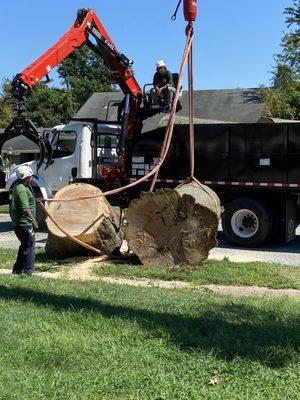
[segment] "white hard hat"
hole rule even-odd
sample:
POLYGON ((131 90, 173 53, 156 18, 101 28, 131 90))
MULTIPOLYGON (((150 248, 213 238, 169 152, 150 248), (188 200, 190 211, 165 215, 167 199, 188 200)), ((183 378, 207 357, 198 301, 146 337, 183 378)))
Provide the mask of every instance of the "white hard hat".
POLYGON ((22 180, 23 179, 28 178, 26 177, 31 177, 33 175, 33 171, 32 170, 29 166, 25 165, 18 167, 17 171, 16 172, 17 178, 22 180))
POLYGON ((158 60, 156 63, 156 67, 158 68, 159 67, 166 67, 166 64, 164 60, 158 60))

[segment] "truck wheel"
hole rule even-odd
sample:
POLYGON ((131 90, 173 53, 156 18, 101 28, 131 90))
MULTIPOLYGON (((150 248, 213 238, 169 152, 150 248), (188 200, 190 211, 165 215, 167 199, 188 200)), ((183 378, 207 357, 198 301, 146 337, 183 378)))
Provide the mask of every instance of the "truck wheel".
POLYGON ((234 244, 245 247, 257 247, 263 244, 268 239, 272 229, 272 216, 264 204, 259 201, 248 198, 241 198, 235 200, 228 204, 222 216, 222 222, 223 230, 227 238, 234 244))

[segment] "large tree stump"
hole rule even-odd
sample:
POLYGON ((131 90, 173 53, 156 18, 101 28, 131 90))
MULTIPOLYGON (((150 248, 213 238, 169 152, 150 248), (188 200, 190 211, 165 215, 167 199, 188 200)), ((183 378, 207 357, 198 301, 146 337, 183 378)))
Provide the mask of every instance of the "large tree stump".
MULTIPOLYGON (((69 202, 56 202, 50 203, 48 210, 50 214, 59 225, 69 234, 85 243, 98 249, 104 254, 110 254, 117 251, 121 247, 122 241, 121 217, 119 208, 110 206, 105 197, 101 196, 96 198, 69 202)), ((63 233, 48 217, 46 221, 49 232, 45 248, 47 256, 52 258, 61 259, 69 257, 96 254, 91 251, 74 242, 63 233)), ((101 193, 100 189, 88 184, 79 183, 66 186, 56 193, 55 199, 66 199, 94 195, 101 193)))
POLYGON ((208 195, 196 182, 187 184, 181 185, 173 190, 169 189, 159 189, 155 193, 147 192, 142 193, 139 199, 132 201, 126 213, 127 226, 125 232, 125 236, 128 242, 129 249, 137 255, 143 264, 153 266, 163 266, 169 268, 179 265, 198 265, 207 258, 210 250, 217 244, 216 237, 220 215, 220 202, 217 196, 212 190, 205 186, 208 195))

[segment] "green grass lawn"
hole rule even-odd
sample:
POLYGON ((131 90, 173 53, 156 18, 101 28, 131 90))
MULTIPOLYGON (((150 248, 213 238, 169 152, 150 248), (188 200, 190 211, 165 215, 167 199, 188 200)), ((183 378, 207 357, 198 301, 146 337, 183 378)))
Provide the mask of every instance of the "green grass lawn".
POLYGON ((2 276, 0 283, 0 399, 11 400, 59 400, 141 399, 191 400, 196 399, 227 400, 288 400, 299 399, 300 387, 299 327, 300 315, 300 303, 295 300, 281 299, 239 299, 191 291, 140 288, 106 284, 102 282, 82 282, 20 277, 2 276), (216 381, 216 385, 210 385, 211 380, 216 381))
POLYGON ((0 208, 0 214, 5 213, 5 214, 9 213, 9 205, 7 204, 5 205, 1 205, 0 208))
MULTIPOLYGON (((200 267, 181 267, 172 271, 159 267, 147 267, 140 265, 119 264, 112 262, 102 262, 94 268, 94 273, 99 276, 109 276, 133 278, 146 278, 166 280, 178 280, 190 282, 196 285, 210 284, 233 285, 251 285, 264 286, 277 289, 284 288, 289 288, 300 289, 300 269, 296 267, 288 267, 279 265, 263 263, 233 263, 225 259, 222 261, 205 261, 200 267)), ((62 263, 47 259, 43 249, 37 249, 36 262, 36 271, 55 271, 67 267, 62 263)), ((17 250, 13 249, 0 249, 0 266, 3 268, 11 268, 16 258, 17 250)))
MULTIPOLYGON (((36 250, 36 258, 35 271, 56 271, 62 267, 62 263, 47 258, 43 249, 38 247, 36 250)), ((17 249, 0 249, 0 268, 11 269, 16 259, 17 255, 17 249)))
POLYGON ((279 265, 256 262, 249 263, 234 263, 225 259, 221 261, 206 260, 200 267, 181 267, 175 270, 167 270, 161 267, 146 267, 142 265, 135 265, 108 263, 102 264, 94 268, 94 273, 100 276, 109 276, 133 278, 146 278, 168 280, 178 280, 190 282, 197 285, 208 284, 235 285, 250 285, 265 286, 276 289, 281 288, 291 288, 300 289, 300 268, 283 266, 279 265))

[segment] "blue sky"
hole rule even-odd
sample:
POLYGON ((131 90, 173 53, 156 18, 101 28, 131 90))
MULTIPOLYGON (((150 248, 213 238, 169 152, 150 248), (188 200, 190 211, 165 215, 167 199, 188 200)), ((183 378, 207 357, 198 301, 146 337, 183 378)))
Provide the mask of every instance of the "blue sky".
MULTIPOLYGON (((177 20, 173 23, 170 19, 178 0, 92 0, 88 1, 80 0, 65 1, 61 0, 40 1, 4 0, 1 4, 0 26, 2 35, 1 48, 0 79, 13 76, 27 66, 52 45, 73 23, 78 8, 93 8, 104 25, 119 50, 135 61, 134 66, 135 73, 140 85, 152 81, 155 61, 159 59, 165 59, 170 70, 174 72, 178 70, 185 39, 184 31, 185 23, 180 9, 177 20)), ((269 85, 270 72, 274 63, 273 57, 280 49, 280 40, 285 29, 283 9, 292 4, 292 0, 198 0, 199 7, 198 18, 195 27, 195 89, 212 89, 245 87, 256 87, 262 84, 269 85)))

